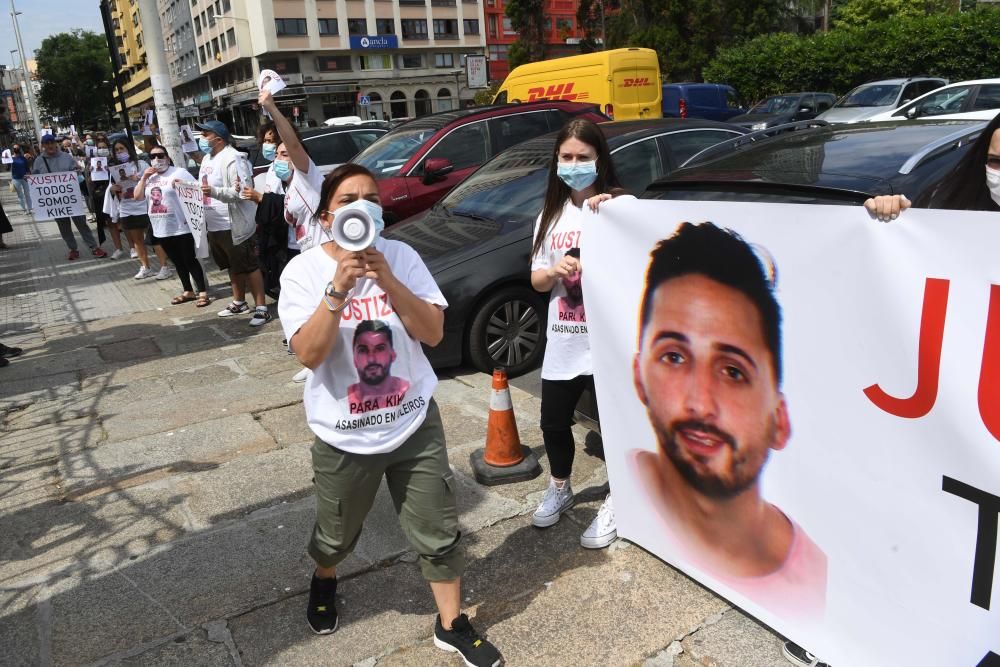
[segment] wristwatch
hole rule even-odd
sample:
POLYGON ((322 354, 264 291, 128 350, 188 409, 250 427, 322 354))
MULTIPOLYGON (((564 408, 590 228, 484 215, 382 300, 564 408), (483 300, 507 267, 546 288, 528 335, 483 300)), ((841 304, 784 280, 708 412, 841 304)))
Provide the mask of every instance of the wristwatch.
POLYGON ((346 299, 350 295, 346 292, 341 292, 336 290, 333 285, 331 280, 327 285, 325 289, 325 293, 328 297, 342 300, 346 299))

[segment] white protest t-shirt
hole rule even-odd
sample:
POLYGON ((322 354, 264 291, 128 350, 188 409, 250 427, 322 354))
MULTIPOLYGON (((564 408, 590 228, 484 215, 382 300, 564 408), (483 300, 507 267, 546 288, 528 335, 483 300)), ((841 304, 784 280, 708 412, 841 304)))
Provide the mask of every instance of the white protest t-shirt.
POLYGON ((190 183, 196 180, 190 173, 183 169, 175 167, 169 167, 165 172, 155 174, 147 179, 144 194, 148 206, 147 210, 155 237, 162 238, 192 233, 184 217, 179 198, 173 187, 173 182, 177 180, 190 183))
MULTIPOLYGON (((205 194, 203 198, 205 223, 208 231, 212 232, 232 230, 228 204, 205 194)), ((219 152, 216 156, 206 155, 203 159, 200 166, 200 177, 202 185, 207 184, 215 188, 221 188, 224 184, 224 176, 225 160, 228 152, 224 150, 219 152)))
POLYGON ((150 166, 147 162, 141 161, 116 164, 108 166, 114 184, 120 186, 119 203, 120 216, 124 217, 142 215, 146 215, 146 201, 134 200, 134 190, 143 172, 150 166))
MULTIPOLYGON (((547 340, 541 375, 544 380, 569 380, 581 375, 591 375, 593 371, 585 309, 583 303, 581 273, 575 276, 558 280, 550 293, 547 327, 547 340)), ((588 208, 578 208, 568 198, 561 213, 546 235, 543 245, 531 262, 531 271, 550 268, 557 265, 568 250, 580 247, 583 216, 593 215, 588 208)), ((541 213, 535 222, 533 238, 537 236, 541 220, 541 213)))
POLYGON ((293 231, 289 238, 288 248, 305 250, 319 243, 319 226, 315 220, 315 215, 320 206, 320 197, 324 176, 314 162, 310 159, 308 172, 304 173, 296 169, 289 184, 285 187, 285 220, 293 231))
MULTIPOLYGON (((409 335, 387 296, 373 279, 361 279, 357 286, 353 301, 342 313, 337 340, 329 357, 316 368, 305 384, 304 407, 310 429, 323 441, 344 451, 360 454, 375 454, 394 451, 422 424, 437 380, 419 342, 409 335), (383 329, 387 324, 392 336, 383 329)), ((335 274, 337 263, 320 244, 291 259, 281 275, 281 296, 278 309, 285 336, 289 341, 323 303, 325 287, 335 274)), ((384 254, 393 274, 418 297, 427 302, 446 308, 447 302, 418 254, 405 243, 378 238, 375 248, 384 254)))

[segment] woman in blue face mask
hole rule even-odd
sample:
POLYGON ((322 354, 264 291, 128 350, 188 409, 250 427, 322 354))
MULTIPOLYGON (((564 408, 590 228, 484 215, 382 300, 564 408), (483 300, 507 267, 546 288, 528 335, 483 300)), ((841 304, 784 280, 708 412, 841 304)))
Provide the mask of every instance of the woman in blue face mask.
MULTIPOLYGON (((531 520, 536 527, 545 528, 555 524, 563 512, 573 506, 574 498, 570 483, 575 446, 572 430, 574 409, 584 390, 594 391, 590 348, 582 290, 583 267, 580 252, 583 218, 596 210, 599 203, 621 192, 604 135, 593 122, 573 118, 561 131, 556 139, 543 209, 536 223, 532 253, 531 282, 536 291, 549 293, 547 343, 542 369, 541 429, 551 474, 550 484, 531 520)), ((617 536, 612 503, 609 495, 597 516, 581 537, 581 545, 590 549, 607 547, 617 536)))

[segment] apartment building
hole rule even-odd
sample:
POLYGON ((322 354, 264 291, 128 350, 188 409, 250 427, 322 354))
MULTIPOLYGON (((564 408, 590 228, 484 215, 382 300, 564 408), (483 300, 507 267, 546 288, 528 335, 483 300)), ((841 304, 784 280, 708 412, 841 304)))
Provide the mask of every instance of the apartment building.
POLYGON ((196 118, 202 115, 211 113, 211 95, 207 77, 202 75, 200 66, 191 13, 189 8, 190 0, 158 0, 158 5, 165 48, 165 55, 176 103, 183 106, 180 112, 182 119, 196 118))
POLYGON ((5 145, 31 138, 34 133, 34 129, 27 89, 27 85, 22 68, 11 68, 0 64, 0 136, 5 145))
MULTIPOLYGON (((544 10, 545 22, 543 27, 546 59, 579 54, 580 50, 578 45, 585 34, 578 24, 577 15, 579 0, 545 0, 544 10)), ((485 0, 486 30, 486 40, 488 52, 490 81, 501 81, 509 74, 508 51, 510 46, 518 37, 505 13, 506 0, 485 0)))
MULTIPOLYGON (((152 91, 137 0, 109 0, 111 15, 112 27, 122 66, 119 74, 125 98, 125 106, 133 123, 141 122, 143 110, 152 106, 152 91)), ((115 98, 116 112, 121 110, 121 101, 115 98)))
MULTIPOLYGON (((198 66, 208 89, 198 93, 189 90, 197 81, 175 90, 175 97, 181 107, 197 106, 200 116, 212 114, 229 123, 239 133, 251 133, 261 119, 256 106, 256 80, 262 68, 279 72, 289 85, 275 100, 285 113, 303 125, 339 116, 374 118, 412 117, 456 107, 473 98, 475 91, 465 86, 465 55, 486 53, 482 0, 173 0, 173 4, 188 6, 198 66)), ((164 35, 169 46, 179 28, 164 21, 164 35)))

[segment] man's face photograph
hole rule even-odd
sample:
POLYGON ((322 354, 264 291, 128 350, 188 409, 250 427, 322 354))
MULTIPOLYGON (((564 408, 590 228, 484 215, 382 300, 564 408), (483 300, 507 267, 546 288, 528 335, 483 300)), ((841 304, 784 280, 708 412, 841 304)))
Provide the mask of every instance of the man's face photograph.
POLYGON ((157 187, 151 189, 150 194, 151 201, 153 205, 159 205, 162 200, 162 193, 161 189, 157 187))
POLYGON ((688 274, 661 282, 654 294, 650 317, 641 334, 641 345, 633 365, 634 383, 656 435, 659 448, 693 490, 707 497, 722 499, 733 497, 755 485, 771 449, 782 450, 791 434, 785 401, 776 382, 775 363, 764 337, 760 312, 752 301, 740 291, 699 274, 688 274))
POLYGON ((391 365, 396 358, 396 354, 386 333, 369 331, 361 334, 354 343, 354 363, 361 382, 373 386, 381 384, 390 376, 391 365))
POLYGON ((582 283, 582 275, 579 271, 561 279, 563 284, 570 302, 579 303, 583 302, 582 283))

